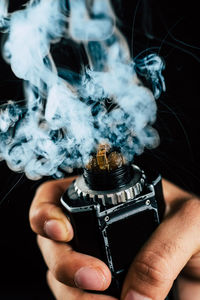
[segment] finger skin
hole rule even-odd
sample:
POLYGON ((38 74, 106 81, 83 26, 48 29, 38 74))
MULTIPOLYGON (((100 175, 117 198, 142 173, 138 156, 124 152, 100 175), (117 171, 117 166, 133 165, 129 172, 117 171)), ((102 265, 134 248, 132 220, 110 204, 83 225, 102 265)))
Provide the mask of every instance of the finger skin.
POLYGON ((200 298, 200 281, 191 280, 191 279, 180 276, 177 283, 178 293, 180 300, 199 300, 200 298))
POLYGON ((57 300, 103 300, 116 300, 118 299, 108 296, 91 294, 79 289, 70 287, 63 284, 56 280, 52 273, 49 271, 48 270, 47 277, 47 281, 50 288, 57 300))
POLYGON ((191 193, 187 192, 170 182, 165 179, 163 179, 162 182, 163 189, 163 193, 166 205, 166 209, 165 214, 166 216, 172 212, 173 213, 179 209, 179 208, 182 204, 184 202, 191 199, 194 195, 191 195, 191 193))
POLYGON ((101 275, 102 280, 101 285, 98 290, 105 290, 110 285, 111 281, 111 274, 108 268, 105 263, 96 258, 76 252, 66 243, 55 242, 45 238, 38 236, 37 241, 43 256, 48 268, 57 280, 67 285, 74 287, 76 286, 74 279, 77 271, 84 267, 88 267, 97 270, 101 275))
POLYGON ((193 255, 199 252, 200 246, 200 237, 199 233, 200 223, 200 202, 198 198, 191 198, 191 199, 183 202, 181 207, 175 214, 171 214, 164 220, 153 234, 149 241, 146 243, 134 260, 125 281, 122 293, 122 299, 124 299, 129 290, 133 290, 140 294, 155 300, 163 300, 167 295, 175 279, 193 255))
POLYGON ((31 206, 29 214, 29 218, 31 227, 34 232, 43 236, 48 237, 55 240, 62 241, 70 241, 73 237, 73 230, 71 225, 66 216, 63 212, 60 206, 60 199, 62 195, 68 187, 76 177, 46 182, 40 186, 36 193, 31 206), (51 220, 55 222, 47 222, 51 220))

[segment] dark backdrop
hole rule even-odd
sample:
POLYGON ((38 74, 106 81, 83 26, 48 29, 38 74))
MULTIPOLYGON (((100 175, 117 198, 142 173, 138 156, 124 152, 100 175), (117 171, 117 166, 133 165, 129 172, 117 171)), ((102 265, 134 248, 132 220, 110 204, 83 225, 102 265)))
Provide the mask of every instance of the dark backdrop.
MULTIPOLYGON (((158 116, 156 127, 160 133, 161 141, 160 146, 155 150, 146 152, 140 157, 135 160, 143 167, 156 169, 165 177, 179 185, 200 195, 200 180, 199 129, 199 97, 200 27, 199 18, 197 14, 198 10, 194 1, 190 1, 190 5, 183 4, 182 1, 148 0, 139 1, 113 0, 119 20, 119 24, 129 43, 134 57, 144 50, 148 52, 153 50, 161 55, 166 63, 165 76, 167 90, 158 101, 158 116)), ((41 183, 27 180, 23 174, 16 174, 9 170, 4 162, 0 162, 0 198, 2 203, 0 207, 0 266, 0 299, 5 300, 12 299, 30 299, 53 299, 47 288, 45 278, 46 269, 35 242, 35 236, 30 230, 28 220, 28 210, 36 188, 41 183)), ((19 100, 23 98, 22 83, 12 73, 9 66, 0 58, 0 100, 3 104, 6 100, 13 99, 19 100)), ((70 48, 68 53, 62 51, 58 45, 54 50, 54 54, 63 66, 68 61, 80 61, 79 50, 70 48)), ((27 1, 16 1, 11 1, 10 10, 18 8, 27 1)), ((78 64, 74 64, 74 69, 78 71, 78 64)))

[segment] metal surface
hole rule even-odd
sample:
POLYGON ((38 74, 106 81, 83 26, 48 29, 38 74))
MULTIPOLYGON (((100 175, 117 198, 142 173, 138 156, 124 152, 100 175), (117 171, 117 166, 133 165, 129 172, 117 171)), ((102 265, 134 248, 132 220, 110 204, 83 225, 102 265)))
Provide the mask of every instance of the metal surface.
POLYGON ((134 175, 131 181, 124 187, 118 190, 100 191, 91 190, 85 182, 83 176, 79 177, 76 181, 74 185, 76 191, 78 195, 84 199, 89 199, 92 201, 95 199, 102 203, 104 205, 108 204, 115 205, 126 202, 133 199, 139 195, 142 191, 144 186, 146 177, 143 171, 138 167, 134 165, 132 165, 132 167, 134 171, 134 175))

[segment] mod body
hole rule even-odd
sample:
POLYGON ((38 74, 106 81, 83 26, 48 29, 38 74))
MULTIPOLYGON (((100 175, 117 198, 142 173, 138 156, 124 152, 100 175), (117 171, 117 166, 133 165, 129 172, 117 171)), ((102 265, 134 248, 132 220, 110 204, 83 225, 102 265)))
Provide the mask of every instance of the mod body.
POLYGON ((92 189, 87 177, 83 175, 77 178, 68 189, 63 196, 61 201, 66 213, 70 219, 74 230, 74 237, 72 244, 75 250, 98 258, 104 261, 110 269, 112 274, 112 282, 109 288, 105 293, 119 298, 121 291, 123 282, 129 267, 134 257, 159 224, 163 216, 165 207, 162 191, 161 176, 156 176, 150 179, 137 166, 133 165, 130 168, 130 178, 129 182, 124 182, 119 188, 108 190, 97 190, 92 189))

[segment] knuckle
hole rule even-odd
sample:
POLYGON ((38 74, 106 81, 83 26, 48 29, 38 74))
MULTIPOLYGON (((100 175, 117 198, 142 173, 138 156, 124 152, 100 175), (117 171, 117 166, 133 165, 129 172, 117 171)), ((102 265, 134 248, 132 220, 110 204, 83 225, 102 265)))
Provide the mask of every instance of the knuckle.
POLYGON ((166 285, 166 282, 168 282, 172 280, 171 276, 172 274, 171 270, 169 266, 168 262, 164 256, 159 252, 157 252, 147 251, 143 257, 141 258, 136 259, 134 263, 134 267, 136 274, 137 278, 141 281, 145 282, 153 286, 158 287, 163 286, 161 285, 166 285))
POLYGON ((189 220, 192 214, 192 216, 194 215, 198 215, 199 218, 200 208, 200 199, 195 197, 194 197, 190 199, 186 201, 185 201, 182 207, 182 214, 187 215, 185 216, 189 216, 189 220))
POLYGON ((59 189, 59 185, 58 182, 60 182, 55 180, 51 180, 49 181, 43 182, 37 189, 35 193, 34 200, 33 198, 32 206, 36 205, 36 204, 41 202, 41 198, 43 202, 44 200, 44 195, 48 195, 49 193, 49 191, 54 191, 59 189))
POLYGON ((36 190, 35 193, 32 204, 32 206, 35 205, 36 202, 37 204, 38 198, 40 198, 40 195, 43 194, 44 191, 48 189, 49 185, 50 182, 48 181, 46 182, 44 182, 39 185, 36 190))
POLYGON ((52 190, 56 191, 60 194, 62 194, 65 190, 65 189, 63 185, 64 182, 66 186, 69 180, 68 178, 66 179, 50 180, 47 181, 43 183, 37 188, 35 197, 39 197, 37 196, 40 195, 46 192, 47 191, 52 190))
POLYGON ((50 188, 49 187, 53 184, 54 184, 54 180, 50 180, 45 182, 44 182, 41 184, 40 185, 37 189, 36 191, 36 195, 39 194, 45 190, 50 188))
MULTIPOLYGON (((195 229, 200 226, 200 217, 199 219, 200 211, 200 199, 196 197, 195 197, 188 200, 183 203, 181 208, 179 211, 180 220, 182 220, 182 224, 183 228, 186 228, 195 229)), ((199 241, 198 235, 197 238, 199 241)), ((196 232, 196 230, 193 231, 196 232)))
POLYGON ((41 234, 42 229, 41 226, 43 227, 43 225, 45 221, 46 217, 46 213, 44 209, 39 205, 36 206, 30 210, 29 216, 29 220, 31 228, 34 232, 41 234))
POLYGON ((31 208, 29 214, 29 219, 30 225, 33 231, 40 234, 44 234, 44 225, 47 220, 54 219, 58 219, 62 218, 63 214, 61 208, 57 207, 57 205, 52 203, 47 203, 43 202, 43 203, 38 204, 31 208))

